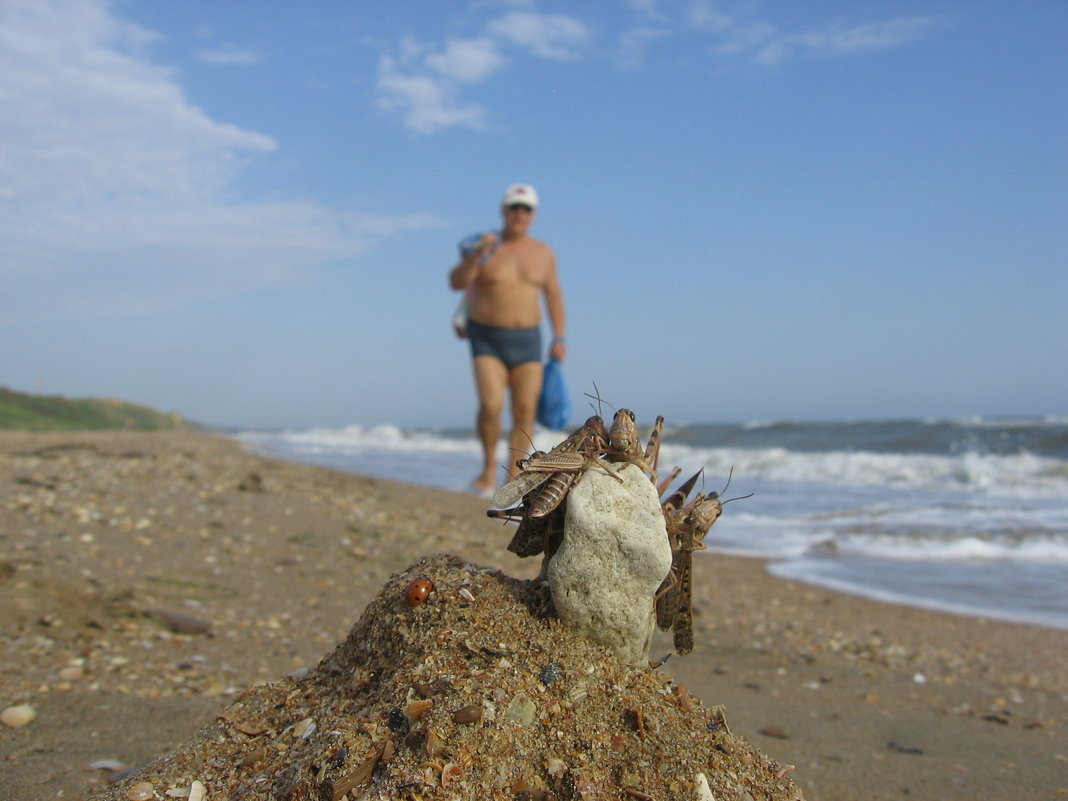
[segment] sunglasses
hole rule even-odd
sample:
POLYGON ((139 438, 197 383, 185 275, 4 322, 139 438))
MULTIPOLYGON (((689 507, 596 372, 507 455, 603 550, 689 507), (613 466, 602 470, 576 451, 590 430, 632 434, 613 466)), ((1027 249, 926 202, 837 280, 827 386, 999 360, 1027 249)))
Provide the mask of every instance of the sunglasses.
POLYGON ((511 204, 506 207, 508 211, 514 211, 521 210, 529 213, 533 211, 533 207, 529 205, 525 204, 511 204))

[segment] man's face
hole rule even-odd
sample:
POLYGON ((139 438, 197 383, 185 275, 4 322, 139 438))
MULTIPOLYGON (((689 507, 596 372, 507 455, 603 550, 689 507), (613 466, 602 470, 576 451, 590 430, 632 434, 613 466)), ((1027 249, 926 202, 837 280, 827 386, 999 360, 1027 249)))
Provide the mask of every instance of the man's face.
POLYGON ((532 207, 526 204, 519 203, 507 205, 502 207, 502 214, 506 230, 512 233, 525 233, 533 221, 536 212, 532 207))

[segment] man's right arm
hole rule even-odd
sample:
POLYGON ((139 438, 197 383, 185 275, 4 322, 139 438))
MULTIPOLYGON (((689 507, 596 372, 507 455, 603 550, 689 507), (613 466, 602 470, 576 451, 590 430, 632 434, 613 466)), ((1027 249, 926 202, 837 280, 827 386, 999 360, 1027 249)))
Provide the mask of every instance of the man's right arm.
POLYGON ((462 258, 458 264, 452 269, 449 275, 449 279, 450 287, 454 290, 464 290, 472 283, 478 274, 481 251, 473 251, 462 258))
POLYGON ((474 281, 478 274, 479 268, 491 249, 499 242, 499 238, 491 232, 483 234, 478 246, 467 252, 449 274, 449 282, 452 290, 464 290, 474 281))

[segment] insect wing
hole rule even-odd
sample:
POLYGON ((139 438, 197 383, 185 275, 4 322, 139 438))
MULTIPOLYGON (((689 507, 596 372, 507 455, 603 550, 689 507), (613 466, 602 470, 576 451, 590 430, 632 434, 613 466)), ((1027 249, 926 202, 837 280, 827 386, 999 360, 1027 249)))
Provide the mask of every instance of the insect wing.
POLYGON ((548 480, 553 472, 524 471, 515 478, 495 491, 493 497, 494 503, 500 507, 508 507, 522 499, 526 494, 548 480))

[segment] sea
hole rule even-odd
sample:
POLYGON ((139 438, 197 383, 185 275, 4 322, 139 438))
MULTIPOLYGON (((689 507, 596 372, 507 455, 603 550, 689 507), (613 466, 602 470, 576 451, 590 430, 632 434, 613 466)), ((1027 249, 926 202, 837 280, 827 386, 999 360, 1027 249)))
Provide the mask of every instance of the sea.
MULTIPOLYGON (((714 559, 720 553, 767 559, 773 575, 868 598, 961 614, 1068 629, 1068 418, 1023 418, 804 422, 773 421, 732 424, 689 424, 665 428, 660 458, 662 476, 675 465, 684 469, 678 482, 703 469, 699 487, 728 501, 696 558, 714 559)), ((408 429, 393 425, 351 426, 340 428, 237 432, 233 435, 254 452, 429 487, 466 492, 481 466, 480 449, 472 429, 408 429)), ((546 451, 567 433, 538 429, 532 446, 546 451)), ((502 442, 499 464, 508 459, 502 442)))

